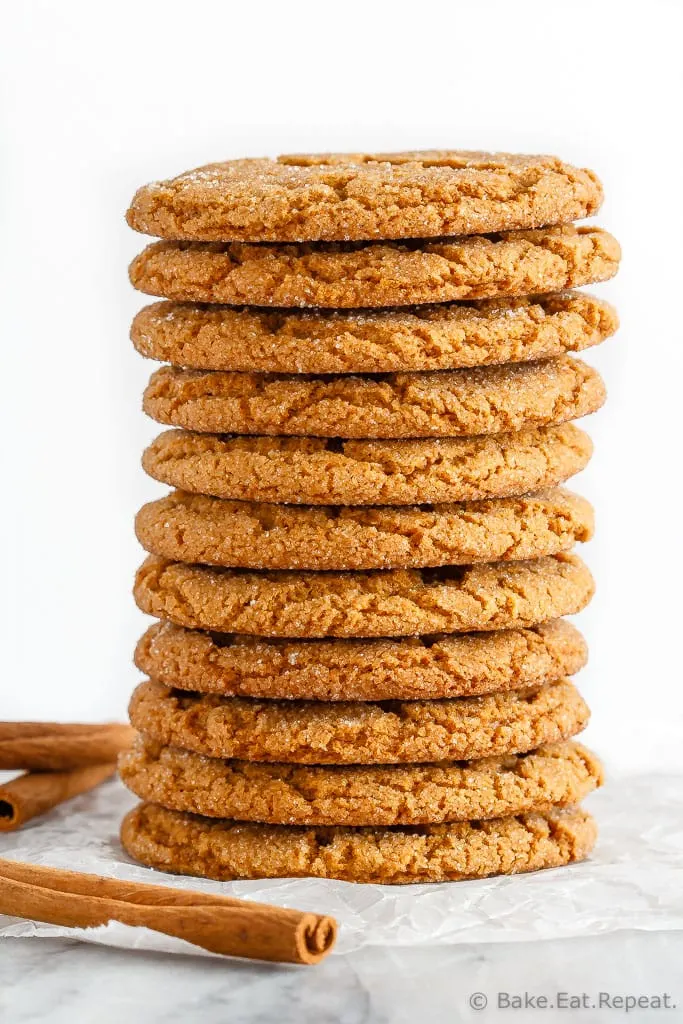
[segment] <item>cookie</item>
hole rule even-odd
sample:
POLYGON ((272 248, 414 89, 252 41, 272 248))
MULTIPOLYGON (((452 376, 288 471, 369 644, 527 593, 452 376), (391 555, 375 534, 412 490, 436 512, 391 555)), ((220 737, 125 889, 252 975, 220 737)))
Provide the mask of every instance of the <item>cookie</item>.
POLYGON ((141 292, 173 300, 260 306, 347 308, 398 306, 551 292, 610 279, 617 271, 621 253, 617 241, 603 229, 567 226, 530 231, 426 241, 367 243, 317 243, 283 246, 182 242, 156 242, 145 249, 130 263, 130 282, 141 292))
POLYGON ((150 554, 137 573, 134 592, 139 609, 147 613, 185 627, 266 636, 297 637, 390 637, 448 632, 463 632, 528 626, 582 610, 592 597, 594 586, 590 572, 577 556, 565 553, 529 561, 441 567, 436 569, 402 569, 359 572, 265 572, 215 568, 172 562, 150 554))
POLYGON ((594 214, 602 203, 602 187, 594 172, 567 164, 555 156, 443 150, 376 154, 312 154, 280 156, 276 159, 240 159, 206 165, 164 181, 152 182, 137 191, 126 217, 130 226, 143 233, 173 239, 264 241, 331 240, 417 237, 476 233, 567 222, 594 214))
POLYGON ((507 435, 420 440, 370 441, 306 438, 230 437, 171 430, 163 433, 144 451, 142 464, 148 474, 161 482, 186 491, 237 500, 316 505, 403 505, 477 500, 523 494, 560 484, 586 466, 593 451, 589 436, 571 423, 558 426, 533 428, 507 435))
POLYGON ((414 373, 379 376, 324 376, 235 373, 184 370, 166 365, 154 373, 144 393, 143 410, 158 422, 199 432, 361 438, 419 438, 465 436, 518 431, 526 427, 564 423, 596 411, 605 401, 605 388, 599 373, 580 360, 566 357, 509 366, 484 367, 422 374, 414 373))
POLYGON ((405 700, 469 696, 532 687, 576 673, 587 663, 587 646, 581 634, 568 621, 558 620, 528 628, 481 633, 364 640, 279 640, 187 630, 167 622, 154 623, 137 643, 134 662, 142 672, 172 688, 227 696, 328 701, 405 700))
POLYGON ((588 750, 572 742, 542 747, 530 753, 468 761, 402 766, 305 766, 259 763, 211 758, 175 747, 165 747, 139 737, 132 749, 119 757, 119 773, 125 785, 138 797, 171 809, 220 818, 288 825, 389 826, 448 822, 500 817, 577 803, 602 783, 602 766, 588 750))
POLYGON ((535 558, 568 550, 578 541, 589 541, 593 532, 593 509, 586 500, 565 490, 559 489, 522 497, 436 506, 308 507, 231 501, 178 491, 142 507, 136 518, 136 536, 147 551, 171 560, 238 568, 345 570, 423 567, 535 558))
POLYGON ((153 804, 139 804, 123 820, 120 841, 130 856, 154 869, 221 880, 274 877, 318 877, 386 884, 453 881, 557 867, 586 858, 594 845, 597 832, 593 818, 580 808, 572 807, 489 820, 395 828, 306 827, 235 823, 230 820, 215 820, 165 809, 153 804))
POLYGON ((132 694, 129 710, 132 725, 151 740, 217 758, 236 758, 252 761, 310 764, 390 764, 469 759, 524 752, 571 737, 584 729, 590 714, 578 691, 567 679, 532 691, 513 691, 479 697, 405 702, 366 702, 264 701, 193 694, 166 688, 162 684, 145 681, 132 694))
POLYGON ((579 292, 372 311, 281 311, 160 301, 143 308, 134 318, 130 334, 137 351, 146 357, 184 367, 225 371, 295 373, 367 373, 439 370, 540 359, 580 351, 600 343, 615 332, 619 322, 614 308, 604 301, 579 292))

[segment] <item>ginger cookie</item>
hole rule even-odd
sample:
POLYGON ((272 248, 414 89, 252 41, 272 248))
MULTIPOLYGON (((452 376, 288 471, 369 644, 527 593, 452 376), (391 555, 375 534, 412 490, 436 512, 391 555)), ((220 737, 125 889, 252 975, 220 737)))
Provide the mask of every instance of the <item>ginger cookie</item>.
POLYGON ((568 550, 578 541, 589 541, 593 532, 593 509, 586 500, 562 488, 516 498, 427 506, 330 507, 282 505, 231 501, 178 491, 142 507, 136 518, 136 534, 144 549, 169 560, 237 568, 344 570, 424 567, 535 558, 568 550))
POLYGON ((594 846, 597 832, 593 818, 577 806, 481 821, 389 828, 310 827, 257 824, 210 819, 145 803, 137 806, 124 818, 121 830, 121 843, 131 857, 156 870, 221 880, 275 877, 317 877, 386 884, 455 881, 500 874, 512 874, 561 866, 586 858, 594 846))
POLYGON ((172 430, 163 433, 144 451, 142 464, 149 476, 181 490, 235 500, 316 505, 404 505, 477 500, 523 494, 561 484, 586 466, 593 451, 589 436, 571 423, 557 426, 530 428, 510 434, 463 438, 345 441, 334 438, 231 437, 172 430))
POLYGON ((137 231, 164 238, 218 241, 275 241, 373 239, 469 234, 563 223, 594 214, 602 203, 602 187, 595 173, 587 169, 577 168, 553 156, 443 150, 376 154, 310 154, 281 156, 275 159, 240 159, 206 165, 164 181, 153 182, 138 190, 127 213, 128 224, 137 231))
POLYGON ((163 621, 152 625, 138 642, 134 662, 142 672, 169 687, 217 695, 275 699, 308 699, 320 701, 380 701, 463 697, 516 689, 527 689, 576 673, 587 663, 587 644, 576 628, 567 621, 557 620, 527 628, 478 633, 385 639, 282 640, 188 630, 163 621))
POLYGON ((446 700, 367 702, 265 701, 194 694, 170 689, 152 681, 141 682, 133 693, 129 709, 131 724, 145 736, 165 746, 175 746, 211 757, 302 764, 395 764, 470 759, 529 751, 543 745, 564 740, 585 729, 590 714, 575 685, 564 680, 537 689, 446 700))
POLYGON ((139 737, 133 748, 119 757, 119 773, 125 785, 140 798, 173 810, 236 820, 293 825, 382 826, 424 824, 508 816, 577 803, 602 783, 602 767, 596 758, 580 744, 566 742, 542 747, 530 753, 485 758, 474 761, 382 766, 318 766, 259 763, 211 758, 175 747, 165 747, 139 737))
POLYGON ((448 632, 484 631, 529 626, 582 610, 594 592, 593 578, 584 563, 575 555, 564 553, 534 560, 424 569, 397 569, 360 572, 264 572, 206 567, 174 562, 150 554, 137 573, 134 592, 138 607, 144 612, 188 628, 284 637, 392 637, 448 632))
POLYGON ((599 373, 580 360, 566 357, 509 366, 497 366, 428 373, 389 374, 380 377, 253 374, 184 370, 166 365, 154 373, 144 393, 143 409, 158 422, 198 432, 360 438, 423 438, 515 432, 526 427, 559 424, 595 412, 605 401, 605 388, 599 373))
POLYGON ((132 261, 129 272, 132 285, 144 293, 172 300, 272 307, 318 307, 343 309, 396 306, 546 293, 607 280, 617 272, 621 254, 618 242, 607 232, 597 228, 566 226, 523 232, 458 237, 436 241, 345 243, 320 243, 280 246, 184 242, 159 242, 151 244, 132 261))
POLYGON ((615 309, 606 302, 578 291, 546 295, 366 311, 278 311, 162 301, 144 307, 133 320, 131 337, 138 352, 149 358, 189 368, 227 371, 293 373, 370 373, 440 370, 541 359, 584 350, 612 336, 619 325, 615 309))

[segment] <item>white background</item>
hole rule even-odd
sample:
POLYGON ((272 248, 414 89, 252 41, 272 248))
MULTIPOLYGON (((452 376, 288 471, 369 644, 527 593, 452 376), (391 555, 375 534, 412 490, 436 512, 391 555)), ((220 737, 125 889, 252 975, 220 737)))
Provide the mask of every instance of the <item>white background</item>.
POLYGON ((131 530, 134 511, 162 490, 139 469, 139 452, 158 430, 140 412, 140 393, 153 367, 135 354, 128 340, 129 319, 144 300, 127 285, 126 264, 146 242, 127 228, 122 216, 136 186, 210 160, 302 150, 471 148, 550 152, 599 171, 608 196, 597 222, 616 233, 625 249, 618 279, 594 290, 618 304, 623 326, 618 336, 587 356, 606 377, 610 397, 606 408, 586 423, 597 445, 592 466, 574 483, 598 508, 598 537, 584 552, 599 582, 597 597, 578 622, 591 641, 591 665, 580 678, 595 715, 589 738, 613 766, 680 766, 682 593, 680 456, 683 367, 680 304, 683 235, 680 47, 683 6, 675 0, 566 2, 378 3, 250 3, 124 0, 105 5, 81 0, 30 0, 3 11, 0 188, 2 315, 2 680, 0 717, 86 719, 122 716, 136 677, 129 655, 145 623, 130 597, 132 575, 142 556, 131 530))

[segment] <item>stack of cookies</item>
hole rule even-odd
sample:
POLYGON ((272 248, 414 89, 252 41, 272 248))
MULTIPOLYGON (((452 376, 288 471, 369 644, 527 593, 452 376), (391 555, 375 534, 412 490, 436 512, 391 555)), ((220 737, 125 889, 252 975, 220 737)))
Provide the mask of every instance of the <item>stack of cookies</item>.
POLYGON ((133 260, 130 279, 138 290, 162 298, 136 315, 131 336, 141 354, 168 364, 154 373, 144 395, 145 412, 168 427, 143 454, 145 471, 175 490, 141 509, 136 533, 149 554, 136 579, 138 607, 159 619, 137 645, 136 664, 149 677, 134 692, 129 714, 140 738, 120 762, 124 783, 143 800, 123 821, 122 842, 133 857, 158 869, 223 879, 309 875, 372 882, 442 881, 560 866, 587 856, 595 839, 594 822, 577 804, 602 780, 598 760, 572 739, 587 724, 588 709, 570 677, 586 663, 585 640, 563 617, 581 611, 593 594, 591 574, 570 548, 593 533, 592 507, 562 485, 591 458, 591 441, 573 421, 599 408, 605 397, 601 377, 574 354, 613 334, 617 316, 607 303, 572 288, 609 279, 619 267, 619 245, 605 230, 571 223, 596 212, 603 194, 596 175, 551 157, 461 152, 296 156, 215 163, 138 190, 127 216, 132 228, 161 238, 133 260))

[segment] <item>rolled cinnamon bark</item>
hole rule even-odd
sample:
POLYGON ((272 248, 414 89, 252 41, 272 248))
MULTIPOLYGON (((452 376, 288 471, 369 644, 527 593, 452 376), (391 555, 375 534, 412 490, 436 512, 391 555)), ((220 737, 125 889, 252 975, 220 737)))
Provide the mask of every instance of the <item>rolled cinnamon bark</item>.
POLYGON ((336 939, 337 923, 331 917, 230 898, 106 878, 4 860, 0 860, 0 913, 68 927, 95 927, 114 920, 130 926, 142 926, 182 939, 214 953, 254 959, 315 965, 330 952, 336 939))
POLYGON ((118 755, 133 739, 135 732, 129 725, 110 723, 101 725, 17 722, 0 722, 0 769, 38 771, 68 771, 88 765, 98 765, 115 762, 118 755))
POLYGON ((67 772, 33 772, 25 774, 0 787, 0 831, 14 831, 39 814, 43 814, 60 804, 95 787, 113 775, 117 769, 115 763, 89 766, 67 772))

